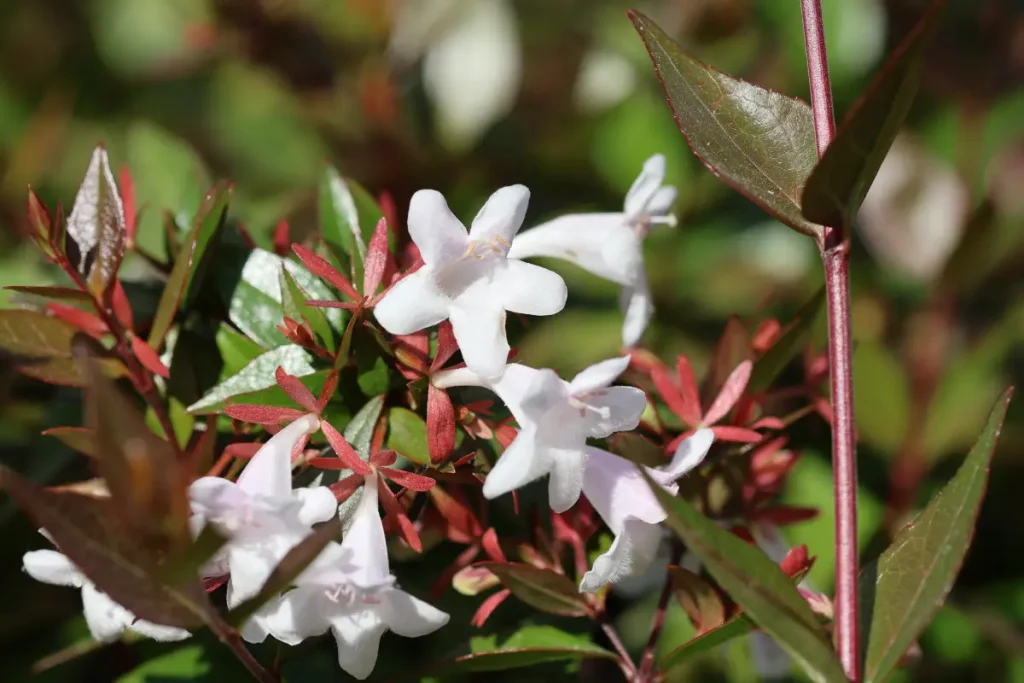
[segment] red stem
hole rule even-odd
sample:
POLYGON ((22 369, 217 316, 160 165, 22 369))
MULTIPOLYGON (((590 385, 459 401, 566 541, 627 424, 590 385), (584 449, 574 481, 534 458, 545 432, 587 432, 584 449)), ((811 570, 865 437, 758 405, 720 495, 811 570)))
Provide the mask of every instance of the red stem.
POLYGON ((631 683, 637 682, 638 673, 635 665, 630 657, 628 652, 614 627, 606 615, 602 613, 597 620, 600 626, 611 643, 617 654, 619 659, 618 663, 626 678, 631 683))
MULTIPOLYGON (((838 654, 846 675, 855 683, 860 681, 858 614, 857 478, 853 405, 852 349, 850 328, 849 251, 843 225, 825 227, 819 243, 825 274, 826 295, 828 306, 828 339, 833 417, 832 437, 836 533, 836 605, 835 628, 838 654)), ((835 128, 820 0, 801 0, 801 4, 812 109, 818 154, 822 155, 834 138, 835 128)))

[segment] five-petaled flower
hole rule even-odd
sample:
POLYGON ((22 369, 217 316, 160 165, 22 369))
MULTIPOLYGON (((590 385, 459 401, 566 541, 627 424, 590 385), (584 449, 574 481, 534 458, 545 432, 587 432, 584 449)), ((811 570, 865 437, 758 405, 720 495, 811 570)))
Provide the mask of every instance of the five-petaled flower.
POLYGON ((658 153, 646 161, 641 172, 627 193, 623 212, 572 214, 564 215, 523 232, 514 239, 508 254, 510 258, 553 257, 568 260, 598 276, 623 285, 619 303, 624 308, 623 342, 626 347, 635 346, 639 341, 654 311, 645 271, 642 246, 644 239, 655 225, 675 226, 677 220, 669 212, 677 194, 675 188, 663 185, 665 174, 665 158, 658 153))
POLYGON ((568 383, 551 370, 539 370, 518 364, 509 364, 497 381, 488 381, 465 367, 437 373, 432 380, 440 386, 485 386, 494 391, 505 403, 521 427, 519 434, 505 450, 487 477, 483 489, 485 497, 492 499, 522 486, 545 475, 549 475, 549 504, 556 513, 568 510, 578 499, 583 485, 587 438, 605 438, 616 432, 632 430, 636 427, 647 404, 645 393, 635 387, 610 386, 629 364, 629 357, 625 356, 600 362, 583 370, 568 383))
POLYGON ((387 629, 407 638, 424 636, 445 625, 449 618, 447 614, 397 588, 389 567, 386 539, 378 510, 377 488, 369 477, 350 524, 340 544, 332 543, 295 579, 295 587, 261 608, 244 628, 243 635, 249 642, 262 642, 268 634, 288 644, 296 645, 305 638, 319 635, 331 630, 337 642, 339 663, 342 669, 357 679, 366 679, 376 664, 380 638, 387 629))
MULTIPOLYGON (((668 516, 634 463, 600 449, 589 447, 582 491, 615 536, 610 549, 596 559, 591 570, 584 575, 580 585, 581 592, 594 592, 604 585, 644 571, 656 557, 663 534, 660 524, 668 516)), ((645 467, 647 474, 658 484, 674 495, 678 489, 675 482, 701 463, 714 441, 714 433, 708 429, 701 429, 679 444, 670 463, 657 468, 645 467)))
POLYGON ((492 379, 502 375, 510 349, 505 332, 506 311, 534 315, 553 315, 564 308, 567 292, 564 280, 554 272, 507 256, 513 237, 520 227, 527 208, 529 192, 522 184, 500 188, 491 196, 473 220, 469 233, 449 209, 442 195, 430 189, 414 193, 409 210, 408 229, 424 260, 424 266, 397 282, 377 304, 374 313, 381 326, 390 333, 403 336, 449 319, 467 366, 482 377, 492 379))

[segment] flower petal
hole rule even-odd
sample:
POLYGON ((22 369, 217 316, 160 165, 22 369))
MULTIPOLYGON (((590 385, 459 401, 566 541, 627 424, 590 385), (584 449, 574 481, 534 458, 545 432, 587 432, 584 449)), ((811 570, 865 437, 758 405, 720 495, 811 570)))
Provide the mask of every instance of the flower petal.
POLYGON ((260 495, 276 499, 288 498, 292 489, 291 474, 291 455, 293 448, 298 441, 319 429, 319 419, 314 415, 307 415, 296 420, 282 429, 263 445, 246 466, 237 480, 238 488, 252 495, 260 495))
POLYGON ((71 561, 63 554, 55 550, 44 549, 25 553, 23 557, 23 566, 25 571, 36 580, 46 583, 57 585, 79 587, 83 585, 83 575, 71 561))
POLYGON ((627 284, 624 269, 619 266, 618 260, 608 261, 603 247, 615 232, 623 230, 630 232, 624 213, 590 213, 565 215, 539 225, 516 236, 507 255, 507 259, 522 259, 536 257, 552 257, 566 260, 600 277, 622 284, 627 284))
POLYGON ((84 614, 89 630, 95 640, 102 642, 109 642, 117 639, 134 619, 133 615, 95 587, 91 582, 84 582, 82 589, 82 595, 84 614))
POLYGON ((485 380, 499 378, 504 370, 510 348, 505 333, 505 312, 497 301, 491 306, 472 305, 474 306, 459 305, 457 301, 450 309, 450 319, 455 337, 467 366, 485 380))
POLYGON ((531 192, 525 186, 517 184, 500 188, 492 194, 473 220, 469 234, 471 241, 486 242, 496 238, 504 241, 507 248, 520 228, 525 216, 531 192))
POLYGON ((620 305, 625 311, 622 334, 623 345, 628 348, 632 348, 639 343, 654 312, 654 308, 646 278, 646 274, 641 269, 639 278, 632 286, 624 287, 620 295, 620 305))
POLYGON ((491 287, 495 296, 506 310, 522 314, 541 316, 554 315, 564 308, 567 298, 567 287, 562 277, 551 270, 513 259, 507 259, 504 268, 492 282, 491 287))
POLYGON ((639 175, 627 193, 625 200, 625 212, 632 219, 645 212, 658 189, 664 181, 666 169, 665 157, 661 154, 655 154, 646 161, 639 175))
POLYGON ((250 501, 249 495, 240 489, 237 484, 221 477, 202 477, 192 482, 188 490, 189 500, 194 513, 204 518, 215 519, 229 515, 248 506, 250 501))
POLYGON ((549 507, 558 514, 569 510, 578 500, 583 487, 584 469, 584 449, 560 449, 548 449, 545 453, 550 473, 549 484, 549 507))
POLYGON ((583 492, 610 529, 617 534, 621 532, 627 518, 635 518, 651 524, 658 524, 667 516, 634 463, 597 448, 587 447, 584 473, 583 492))
POLYGON ((135 620, 127 629, 154 640, 162 642, 170 642, 183 640, 191 636, 191 633, 185 629, 157 624, 148 621, 140 620, 135 620))
POLYGON ((388 290, 374 308, 374 315, 379 324, 389 333, 397 335, 407 335, 439 323, 448 317, 450 301, 439 289, 434 278, 434 274, 429 266, 425 266, 405 277, 388 290))
POLYGON ((642 239, 629 225, 623 224, 618 229, 609 231, 601 246, 603 260, 615 269, 616 275, 614 281, 626 285, 633 283, 640 277, 644 267, 642 239))
POLYGON ((343 553, 350 554, 354 566, 349 574, 352 582, 361 587, 372 588, 391 582, 386 539, 378 509, 377 474, 368 477, 360 500, 342 540, 341 547, 343 553))
POLYGON ((377 659, 380 639, 387 627, 378 614, 373 609, 365 609, 332 619, 331 628, 337 642, 339 666, 348 674, 359 680, 366 679, 372 672, 377 659))
POLYGON ((580 585, 580 592, 594 593, 606 583, 613 583, 623 578, 643 572, 655 560, 663 535, 662 528, 656 524, 650 524, 632 517, 624 521, 622 529, 616 536, 609 550, 596 559, 592 569, 585 574, 580 585))
POLYGON ((616 432, 629 431, 636 428, 647 405, 647 398, 643 391, 635 387, 615 386, 591 394, 584 399, 586 404, 596 410, 587 410, 584 417, 587 436, 591 438, 606 438, 616 432))
POLYGON ((652 476, 656 481, 664 486, 668 486, 698 466, 704 459, 714 441, 714 432, 710 429, 705 428, 699 430, 681 442, 676 449, 672 459, 668 465, 649 470, 652 476))
POLYGON ((292 491, 292 495, 300 502, 301 506, 298 512, 299 522, 304 525, 311 526, 316 523, 328 521, 336 514, 338 507, 338 502, 333 492, 326 485, 306 488, 299 488, 292 491))
POLYGON ((519 488, 541 477, 549 471, 548 461, 539 447, 535 429, 524 428, 515 439, 503 452, 494 466, 487 475, 483 488, 484 498, 493 499, 519 488))
POLYGON ((451 212, 442 194, 434 190, 418 190, 411 198, 408 217, 408 230, 413 241, 419 249, 427 266, 437 266, 459 258, 465 252, 468 240, 465 227, 451 212))
POLYGON ((605 360, 587 367, 575 376, 570 382, 569 392, 574 396, 608 387, 628 368, 631 358, 627 355, 605 360))
POLYGON ((420 637, 433 632, 445 625, 449 620, 448 614, 417 598, 399 589, 387 590, 381 597, 382 607, 382 617, 389 629, 400 636, 409 637, 420 637))
MULTIPOLYGON (((323 588, 318 586, 305 586, 301 585, 285 593, 261 609, 246 625, 258 622, 257 626, 251 630, 249 635, 257 637, 264 631, 288 645, 297 645, 307 638, 317 636, 326 632, 330 625, 320 609, 321 605, 328 604, 323 588)), ((243 629, 243 636, 249 642, 261 642, 265 635, 259 640, 251 639, 243 629)))
POLYGON ((541 425, 550 422, 553 416, 560 419, 561 415, 551 415, 557 408, 566 408, 569 398, 568 383, 564 382, 552 369, 542 369, 534 372, 530 382, 521 398, 519 408, 523 417, 522 421, 516 416, 521 426, 525 427, 529 424, 541 425))
POLYGON ((668 214, 676 200, 678 194, 676 188, 669 186, 661 186, 655 193, 647 205, 647 214, 653 216, 662 216, 668 214))

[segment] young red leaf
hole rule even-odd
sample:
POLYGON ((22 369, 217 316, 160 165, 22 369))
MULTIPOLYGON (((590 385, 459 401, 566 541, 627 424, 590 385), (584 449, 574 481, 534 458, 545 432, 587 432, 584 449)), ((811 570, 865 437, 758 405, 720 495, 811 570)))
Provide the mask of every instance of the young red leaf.
POLYGON ((233 419, 249 423, 264 425, 274 425, 293 421, 306 414, 296 409, 261 405, 233 404, 224 408, 224 413, 233 419))
POLYGON ((704 419, 705 424, 712 425, 725 417, 742 396, 748 383, 753 365, 748 359, 740 363, 727 378, 722 388, 707 412, 704 419))
POLYGON ((442 487, 434 486, 429 492, 435 508, 447 523, 449 540, 458 543, 470 543, 481 535, 482 528, 480 522, 469 508, 442 487))
POLYGON ((133 179, 127 166, 123 165, 119 168, 118 177, 120 188, 120 192, 124 211, 125 221, 125 230, 126 246, 129 250, 134 246, 135 236, 137 229, 137 211, 135 191, 133 179))
POLYGON ((507 562, 506 556, 502 550, 495 529, 492 527, 486 530, 481 539, 481 544, 483 549, 491 560, 497 562, 507 562))
POLYGON ((82 427, 61 426, 50 428, 41 432, 42 435, 54 437, 73 449, 78 451, 91 457, 96 457, 96 435, 93 429, 82 427))
POLYGON ((450 398, 446 392, 430 383, 428 387, 427 406, 427 426, 428 446, 431 462, 436 464, 442 462, 449 457, 454 449, 456 424, 454 409, 450 398))
POLYGON ((233 443, 225 447, 223 453, 233 458, 246 459, 252 459, 259 450, 263 444, 257 443, 250 443, 233 443))
POLYGON ((372 470, 368 463, 360 458, 357 452, 333 426, 325 420, 321 420, 321 429, 338 458, 344 463, 347 468, 352 470, 355 474, 366 475, 370 474, 372 470))
POLYGON ((120 280, 114 279, 113 286, 111 304, 115 317, 118 321, 125 329, 130 330, 134 329, 134 323, 132 310, 128 299, 120 280))
POLYGON ((381 503, 387 517, 391 518, 398 526, 401 534, 406 543, 417 552, 421 553, 423 549, 421 540, 406 512, 396 498, 394 494, 381 477, 377 477, 378 490, 381 503))
POLYGON ((365 478, 363 475, 353 474, 329 486, 329 488, 335 496, 339 503, 346 500, 361 486, 365 484, 365 478))
POLYGON ((296 377, 287 373, 281 366, 278 366, 275 372, 276 382, 285 393, 296 403, 309 412, 319 414, 319 406, 317 400, 309 389, 296 377))
POLYGON ((42 245, 48 245, 51 240, 51 218, 49 212, 41 202, 33 189, 29 186, 28 195, 28 208, 27 212, 29 222, 34 231, 34 236, 42 245))
POLYGON ((361 301, 362 297, 355 289, 349 280, 324 259, 300 244, 293 244, 292 249, 309 271, 325 280, 354 301, 361 301))
POLYGON ((276 225, 274 230, 272 243, 274 253, 283 257, 287 256, 289 250, 290 240, 290 227, 287 219, 282 219, 276 225))
POLYGON ((381 218, 377 223, 368 247, 364 265, 363 297, 367 298, 374 296, 383 279, 391 255, 388 246, 388 227, 386 218, 381 218))
POLYGON ((317 401, 317 408, 316 413, 321 414, 325 408, 330 399, 333 395, 338 383, 339 376, 337 371, 332 371, 328 374, 317 401))
POLYGON ((455 339, 453 329, 450 322, 445 320, 438 325, 437 351, 430 367, 431 372, 441 369, 458 349, 458 345, 455 339))
POLYGON ((711 428, 715 436, 716 440, 734 443, 755 443, 760 441, 764 437, 758 432, 744 427, 732 426, 715 426, 711 428))
POLYGON ((663 365, 657 365, 651 369, 651 377, 658 392, 670 410, 690 427, 700 424, 700 409, 698 401, 695 410, 683 397, 673 382, 669 371, 663 365))
POLYGON ((483 601, 471 620, 471 624, 477 628, 481 628, 493 613, 497 607, 511 595, 511 591, 506 588, 490 596, 483 601))
POLYGON ((683 417, 689 424, 695 426, 702 422, 702 411, 699 390, 692 367, 687 356, 680 354, 677 358, 676 368, 681 396, 688 412, 683 417), (697 421, 691 422, 694 417, 697 421))
POLYGON ((382 475, 401 486, 414 491, 423 492, 430 490, 436 484, 435 480, 425 476, 401 470, 388 467, 381 467, 377 469, 382 475))
POLYGON ((130 335, 132 351, 141 365, 151 372, 165 378, 170 378, 170 371, 164 364, 157 353, 141 338, 133 334, 130 335))
POLYGON ((96 315, 75 307, 55 302, 46 303, 45 309, 48 313, 70 324, 79 330, 92 337, 99 339, 108 333, 108 329, 105 323, 96 315))

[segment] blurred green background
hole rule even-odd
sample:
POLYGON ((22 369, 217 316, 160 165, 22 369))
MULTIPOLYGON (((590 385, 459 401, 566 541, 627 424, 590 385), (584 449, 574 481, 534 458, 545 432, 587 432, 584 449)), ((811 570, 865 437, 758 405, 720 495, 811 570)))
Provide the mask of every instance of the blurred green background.
MULTIPOLYGON (((295 240, 316 228, 316 185, 328 161, 375 193, 387 191, 403 215, 412 192, 427 187, 443 191, 456 214, 468 220, 495 187, 524 182, 533 193, 525 227, 567 211, 615 211, 647 156, 663 152, 678 193, 678 229, 656 231, 648 240, 646 258, 658 313, 644 340, 668 362, 684 351, 701 371, 727 319, 736 314, 752 329, 767 315, 787 319, 822 283, 812 242, 765 216, 700 166, 677 131, 641 44, 624 14, 635 2, 592 0, 7 0, 0 13, 0 284, 48 284, 58 279, 24 240, 26 184, 31 184, 48 205, 71 203, 93 146, 104 141, 115 165, 128 164, 144 211, 138 243, 161 257, 163 210, 191 215, 212 179, 229 178, 236 182, 231 211, 265 247, 278 220, 289 218, 295 240)), ((1002 388, 1024 377, 1024 282, 1020 277, 1024 246, 1024 4, 1018 0, 951 0, 911 117, 865 204, 854 243, 853 304, 865 554, 877 555, 895 529, 951 475, 1002 388)), ((1012 404, 972 550, 949 602, 921 642, 923 657, 903 680, 1024 681, 1024 529, 1019 491, 1024 487, 1024 406, 1012 404)), ((807 96, 799 0, 652 0, 638 5, 687 48, 720 69, 787 94, 807 96)), ((0 600, 0 679, 28 679, 32 662, 81 641, 85 633, 76 592, 34 583, 20 571, 20 553, 40 545, 33 528, 4 500, 0 600)), ((571 304, 557 317, 533 320, 517 342, 525 362, 570 373, 619 351, 621 322, 616 287, 565 264, 550 263, 568 279, 571 304)), ((0 444, 5 462, 44 482, 72 479, 81 458, 38 432, 48 426, 80 423, 78 394, 22 379, 0 365, 0 444)), ((824 0, 837 115, 841 116, 925 4, 917 0, 824 0)), ((187 645, 119 644, 49 669, 41 679, 64 682, 113 680, 158 653, 165 660, 124 680, 246 680, 229 656, 203 638, 187 645)), ((820 519, 784 530, 789 543, 807 543, 819 559, 810 579, 818 589, 830 591, 832 529, 827 424, 815 416, 798 423, 791 443, 804 454, 784 493, 789 502, 822 507, 820 519)), ((758 680, 746 639, 675 674, 673 680, 758 680)), ((482 632, 467 625, 479 600, 448 593, 453 616, 444 644, 499 631, 524 614, 506 604, 482 632)), ((425 644, 386 637, 378 670, 381 680, 432 658, 425 644)), ((616 607, 627 646, 643 649, 654 595, 616 607)), ((328 648, 320 647, 294 680, 342 680, 328 648)), ((688 637, 684 615, 674 608, 663 644, 669 648, 688 637)), ((409 586, 427 586, 438 571, 428 561, 401 578, 409 586)), ((541 678, 591 675, 553 666, 541 678)), ((801 372, 794 366, 783 381, 799 385, 801 372)))

